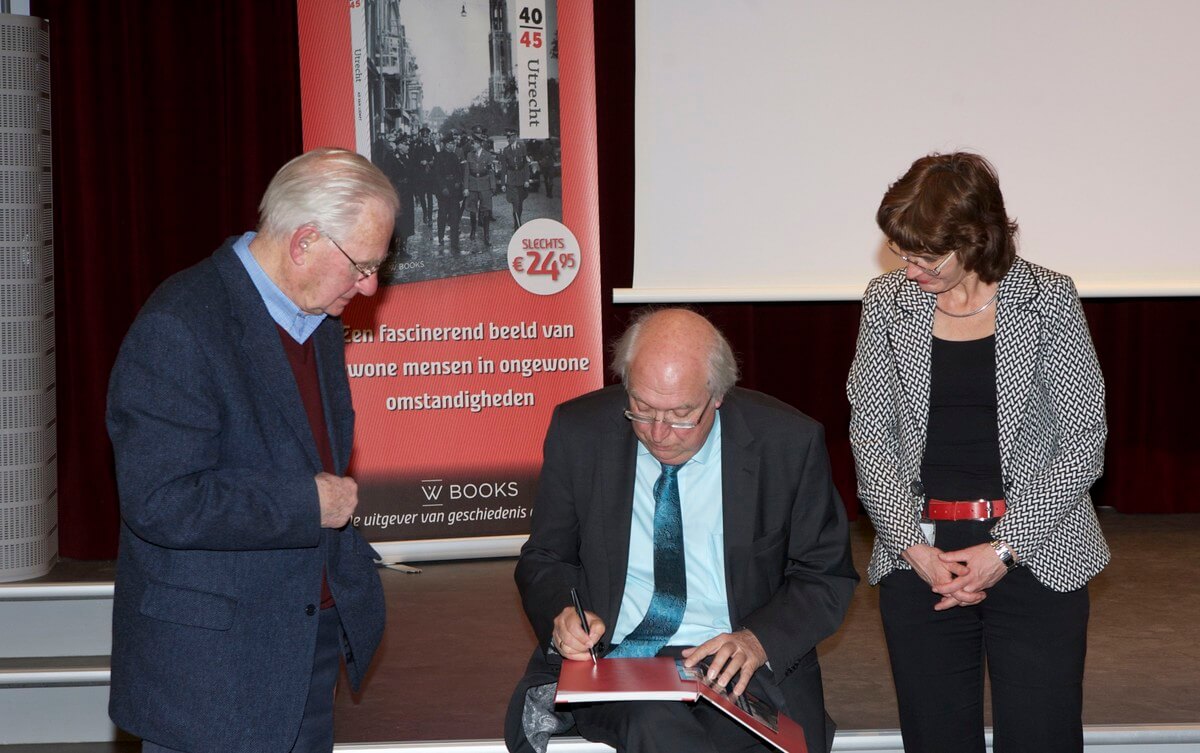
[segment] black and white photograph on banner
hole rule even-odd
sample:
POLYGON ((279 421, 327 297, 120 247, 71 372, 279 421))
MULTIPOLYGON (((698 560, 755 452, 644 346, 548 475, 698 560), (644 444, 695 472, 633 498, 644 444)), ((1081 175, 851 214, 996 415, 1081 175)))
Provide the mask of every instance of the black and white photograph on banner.
POLYGON ((554 0, 534 4, 508 0, 367 0, 364 4, 371 144, 369 157, 393 182, 401 199, 391 251, 379 274, 382 285, 400 284, 506 269, 508 243, 516 229, 533 218, 562 219, 558 91, 558 43, 554 0), (522 113, 533 106, 542 129, 530 129, 522 113), (544 78, 537 90, 544 93, 544 102, 533 103, 535 78, 544 78))

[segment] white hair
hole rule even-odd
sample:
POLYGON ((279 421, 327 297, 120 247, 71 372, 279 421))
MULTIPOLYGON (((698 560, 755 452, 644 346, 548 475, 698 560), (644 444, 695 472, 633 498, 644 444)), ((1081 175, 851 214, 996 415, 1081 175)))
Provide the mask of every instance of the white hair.
POLYGON ((269 237, 287 234, 306 224, 311 224, 324 232, 343 238, 353 228, 365 203, 373 199, 382 202, 394 213, 399 207, 399 199, 388 177, 371 162, 357 153, 338 148, 318 148, 300 155, 283 166, 272 179, 259 205, 259 232, 269 237))

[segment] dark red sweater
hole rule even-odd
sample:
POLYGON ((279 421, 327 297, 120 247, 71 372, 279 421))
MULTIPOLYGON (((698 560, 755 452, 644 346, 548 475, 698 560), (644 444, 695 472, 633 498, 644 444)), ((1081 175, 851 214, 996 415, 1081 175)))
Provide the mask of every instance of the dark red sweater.
MULTIPOLYGON (((328 473, 336 474, 320 390, 319 376, 317 371, 313 341, 311 337, 302 344, 297 342, 281 327, 277 324, 278 332, 298 387, 321 461, 323 470, 328 473)), ((323 568, 321 591, 321 608, 325 609, 335 605, 323 568)))

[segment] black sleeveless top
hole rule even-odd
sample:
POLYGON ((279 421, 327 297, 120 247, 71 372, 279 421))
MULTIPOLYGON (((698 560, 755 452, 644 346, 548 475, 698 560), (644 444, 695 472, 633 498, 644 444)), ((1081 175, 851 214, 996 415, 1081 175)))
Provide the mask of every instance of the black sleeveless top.
POLYGON ((995 358, 995 335, 976 340, 954 341, 932 338, 930 404, 925 451, 920 471, 926 497, 947 500, 998 499, 1004 495, 998 436, 995 358))

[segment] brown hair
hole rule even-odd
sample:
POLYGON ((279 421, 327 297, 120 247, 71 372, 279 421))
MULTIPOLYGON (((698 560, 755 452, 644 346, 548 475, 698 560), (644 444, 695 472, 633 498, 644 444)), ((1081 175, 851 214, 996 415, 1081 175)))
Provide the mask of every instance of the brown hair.
POLYGON ((963 151, 945 155, 933 154, 918 159, 900 179, 890 186, 883 198, 876 215, 877 224, 888 238, 904 251, 941 257, 956 250, 963 268, 976 273, 983 282, 998 282, 1010 268, 1016 256, 1015 236, 1018 224, 1007 217, 997 175, 991 164, 981 156, 963 151))

